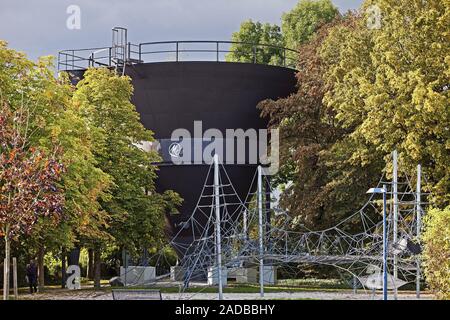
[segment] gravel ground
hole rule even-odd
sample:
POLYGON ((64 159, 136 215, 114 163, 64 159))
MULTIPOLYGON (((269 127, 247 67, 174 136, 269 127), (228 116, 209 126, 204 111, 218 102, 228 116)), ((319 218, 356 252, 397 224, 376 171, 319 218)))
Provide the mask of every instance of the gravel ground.
MULTIPOLYGON (((304 299, 327 300, 382 300, 380 292, 374 297, 369 293, 362 292, 355 294, 351 291, 328 292, 320 291, 307 291, 303 292, 288 292, 266 293, 264 299, 304 299)), ((34 295, 21 295, 20 299, 47 300, 112 300, 112 296, 111 292, 97 292, 90 290, 71 291, 65 290, 53 290, 55 291, 34 295)), ((163 293, 162 295, 164 300, 217 300, 217 294, 213 293, 188 293, 181 295, 177 293, 163 293)), ((251 293, 224 293, 224 300, 255 300, 260 299, 259 294, 251 293)), ((399 300, 416 300, 415 293, 399 293, 399 300)), ((421 299, 426 300, 432 299, 431 294, 422 294, 421 299)))

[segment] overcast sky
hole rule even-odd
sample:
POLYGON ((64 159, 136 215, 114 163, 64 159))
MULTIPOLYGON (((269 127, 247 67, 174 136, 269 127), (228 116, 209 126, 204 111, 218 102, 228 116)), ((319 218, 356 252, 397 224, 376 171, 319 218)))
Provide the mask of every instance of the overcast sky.
MULTIPOLYGON (((59 50, 65 49, 109 46, 111 41, 111 27, 122 26, 128 28, 128 40, 135 43, 165 40, 229 40, 233 32, 239 29, 240 23, 244 20, 249 19, 280 24, 281 15, 294 7, 298 0, 127 0, 0 0, 0 39, 8 41, 10 47, 25 52, 32 60, 42 55, 56 55, 59 50), (81 30, 70 30, 65 26, 69 15, 66 11, 69 5, 78 5, 81 10, 81 30)), ((332 0, 341 11, 358 8, 363 0, 332 0)))

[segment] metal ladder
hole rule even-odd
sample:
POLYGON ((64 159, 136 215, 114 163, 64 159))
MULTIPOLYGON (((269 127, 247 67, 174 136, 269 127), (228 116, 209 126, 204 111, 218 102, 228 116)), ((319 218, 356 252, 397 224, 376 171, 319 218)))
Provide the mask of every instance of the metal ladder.
POLYGON ((120 71, 123 75, 125 72, 125 67, 127 63, 128 58, 127 41, 127 29, 122 27, 114 27, 112 30, 112 41, 111 56, 111 60, 116 69, 116 73, 120 71))

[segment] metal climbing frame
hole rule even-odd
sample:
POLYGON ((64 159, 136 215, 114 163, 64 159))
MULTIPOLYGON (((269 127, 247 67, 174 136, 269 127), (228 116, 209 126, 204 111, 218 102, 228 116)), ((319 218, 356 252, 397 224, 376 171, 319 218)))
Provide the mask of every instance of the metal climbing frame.
MULTIPOLYGON (((263 186, 269 187, 260 167, 254 177, 245 200, 240 198, 225 168, 216 157, 208 172, 195 209, 168 245, 184 255, 176 267, 183 272, 182 279, 168 279, 161 276, 157 281, 169 285, 180 285, 180 298, 189 299, 207 287, 203 284, 206 278, 216 277, 219 290, 219 299, 223 298, 221 273, 225 271, 224 280, 228 271, 245 268, 260 268, 260 274, 267 268, 291 268, 294 275, 299 264, 311 264, 332 266, 349 275, 364 288, 374 290, 381 289, 385 282, 388 289, 393 290, 407 283, 417 282, 418 295, 420 291, 420 245, 418 238, 424 206, 423 198, 426 194, 422 192, 420 186, 422 174, 419 167, 417 182, 415 187, 412 180, 397 168, 399 174, 391 181, 379 180, 377 187, 387 185, 391 205, 395 198, 397 213, 394 221, 394 210, 390 210, 387 219, 387 238, 383 234, 382 207, 373 194, 360 209, 335 225, 327 229, 314 231, 303 226, 294 230, 291 215, 281 208, 267 206, 271 201, 270 197, 261 197, 264 193, 263 186), (383 255, 385 238, 387 242, 387 280, 382 272, 385 261, 383 255), (192 235, 193 242, 183 241, 183 234, 187 229, 192 235), (190 284, 197 286, 198 290, 187 292, 190 284), (272 219, 267 218, 270 212, 274 213, 272 219), (213 275, 215 270, 219 273, 219 277, 213 275), (394 276, 394 268, 397 272, 397 277, 394 276), (394 235, 394 223, 397 229, 394 235)), ((156 268, 168 263, 164 248, 152 258, 156 268)), ((265 280, 261 281, 260 275, 260 294, 264 295, 265 280)), ((394 166, 397 159, 395 152, 393 156, 394 166)), ((155 281, 152 285, 159 286, 155 281)))
MULTIPOLYGON (((246 199, 240 200, 223 166, 216 164, 214 170, 216 177, 214 185, 205 184, 200 199, 210 199, 210 204, 200 203, 186 223, 193 232, 194 241, 190 245, 178 240, 178 234, 170 241, 172 246, 185 253, 180 265, 186 272, 185 283, 202 278, 210 267, 219 265, 224 268, 231 269, 244 265, 256 267, 260 266, 261 272, 266 267, 276 266, 281 267, 299 263, 318 264, 333 266, 354 276, 364 288, 381 289, 383 281, 387 281, 387 287, 395 292, 397 288, 409 282, 415 282, 419 267, 417 263, 417 225, 421 223, 416 214, 417 203, 424 204, 419 197, 425 195, 414 188, 409 178, 405 175, 406 180, 399 181, 397 171, 393 181, 380 180, 378 186, 387 185, 391 197, 390 201, 396 208, 390 211, 387 221, 387 244, 388 279, 383 280, 383 226, 379 204, 373 194, 362 208, 334 226, 324 230, 313 231, 308 229, 292 231, 290 215, 277 207, 274 222, 268 229, 268 219, 264 219, 268 210, 262 198, 264 177, 259 168, 246 199), (209 192, 205 190, 214 186, 221 202, 212 200, 209 192), (220 225, 220 250, 217 250, 217 237, 212 236, 212 231, 217 229, 220 225), (257 226, 255 235, 248 237, 248 226, 257 226), (197 218, 200 214, 209 220, 201 225, 197 218), (220 215, 217 215, 217 204, 220 208, 220 215), (271 242, 270 247, 264 244, 271 242), (216 256, 220 252, 221 257, 216 256)), ((264 284, 260 277, 261 295, 264 295, 264 284)), ((395 168, 397 159, 395 152, 393 157, 395 168)))

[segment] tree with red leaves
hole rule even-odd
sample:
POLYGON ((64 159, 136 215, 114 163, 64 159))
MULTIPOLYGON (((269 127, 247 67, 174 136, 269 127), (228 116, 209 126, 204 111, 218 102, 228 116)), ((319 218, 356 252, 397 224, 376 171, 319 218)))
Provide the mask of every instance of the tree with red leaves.
POLYGON ((58 146, 54 146, 51 152, 45 152, 30 145, 29 140, 29 111, 24 107, 14 110, 6 103, 2 102, 0 106, 0 236, 5 238, 5 263, 4 300, 8 299, 9 287, 10 242, 23 235, 29 235, 40 217, 46 217, 57 220, 61 218, 64 195, 59 189, 57 184, 64 169, 60 161, 61 150, 58 146))

